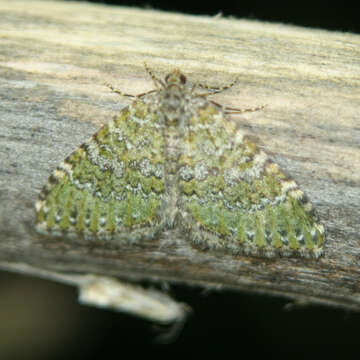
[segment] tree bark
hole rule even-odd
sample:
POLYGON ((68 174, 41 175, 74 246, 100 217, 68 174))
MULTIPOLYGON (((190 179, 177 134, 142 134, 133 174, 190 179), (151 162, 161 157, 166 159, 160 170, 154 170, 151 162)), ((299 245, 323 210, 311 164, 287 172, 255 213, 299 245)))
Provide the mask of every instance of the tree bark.
POLYGON ((285 296, 293 299, 360 310, 360 76, 360 37, 353 34, 331 32, 245 20, 194 16, 131 8, 93 5, 85 3, 26 1, 0 1, 0 131, 0 264, 2 268, 60 280, 67 274, 95 274, 132 281, 144 280, 173 282, 199 285, 209 288, 227 287, 244 291, 285 296), (313 203, 326 229, 325 253, 320 259, 286 258, 263 259, 202 250, 193 246, 177 232, 170 232, 151 242, 118 248, 110 244, 62 241, 42 238, 34 231, 34 201, 52 169, 114 115, 119 113, 129 100, 112 93, 102 83, 109 82, 127 93, 137 94, 151 89, 154 85, 144 70, 144 61, 161 77, 176 66, 186 74, 190 83, 204 82, 213 86, 221 86, 239 77, 238 85, 212 98, 217 102, 230 107, 249 107, 267 105, 263 111, 234 117, 230 121, 235 121, 283 170, 294 178, 313 203))

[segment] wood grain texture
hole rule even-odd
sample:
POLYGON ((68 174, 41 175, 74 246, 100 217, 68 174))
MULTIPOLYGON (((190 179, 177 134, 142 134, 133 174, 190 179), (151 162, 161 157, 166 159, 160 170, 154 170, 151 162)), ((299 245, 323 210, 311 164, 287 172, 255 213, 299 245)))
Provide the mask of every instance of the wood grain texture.
MULTIPOLYGON (((171 281, 217 288, 227 287, 360 310, 360 37, 352 34, 330 32, 243 20, 193 16, 130 8, 102 6, 81 3, 42 1, 0 1, 0 260, 2 268, 15 269, 19 263, 39 269, 39 275, 54 278, 53 273, 92 273, 134 280, 142 279, 171 281), (267 104, 265 110, 232 119, 264 149, 281 168, 295 179, 314 204, 327 231, 325 254, 319 261, 286 258, 267 260, 201 251, 184 240, 179 233, 170 232, 150 243, 121 248, 101 243, 71 243, 40 238, 32 230, 34 218, 33 205, 39 191, 53 168, 111 117, 119 112, 129 100, 111 93, 102 83, 109 82, 126 92, 136 94, 150 89, 154 86, 142 67, 144 60, 160 76, 177 66, 187 75, 190 82, 205 82, 216 87, 239 77, 239 83, 223 94, 214 96, 215 102, 234 107, 249 107, 267 104)), ((26 267, 18 265, 18 271, 26 271, 26 267)))

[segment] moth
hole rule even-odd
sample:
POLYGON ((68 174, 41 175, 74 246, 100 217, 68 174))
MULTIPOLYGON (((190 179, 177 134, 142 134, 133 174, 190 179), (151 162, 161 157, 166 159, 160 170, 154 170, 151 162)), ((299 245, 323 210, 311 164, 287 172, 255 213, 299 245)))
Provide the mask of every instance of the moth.
MULTIPOLYGON (((270 257, 278 255, 289 256, 320 257, 325 238, 324 230, 312 206, 295 181, 285 175, 269 157, 244 135, 226 115, 230 113, 240 113, 259 110, 259 108, 243 109, 225 108, 208 98, 211 94, 217 93, 233 85, 211 91, 207 87, 188 86, 186 77, 177 68, 160 80, 146 67, 156 86, 154 90, 136 96, 132 104, 124 108, 118 116, 111 120, 62 162, 52 173, 40 194, 35 206, 37 231, 43 234, 71 239, 77 237, 87 240, 98 239, 130 242, 149 241, 169 229, 179 229, 182 235, 192 243, 210 251, 229 251, 236 254, 270 257)), ((114 88, 109 86, 114 92, 127 96, 114 88)))

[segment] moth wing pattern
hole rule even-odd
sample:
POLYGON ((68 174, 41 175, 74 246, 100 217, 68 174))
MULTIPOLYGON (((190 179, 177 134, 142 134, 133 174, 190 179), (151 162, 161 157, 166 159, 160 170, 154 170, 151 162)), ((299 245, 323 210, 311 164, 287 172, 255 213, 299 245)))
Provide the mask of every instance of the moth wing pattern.
POLYGON ((317 257, 321 255, 324 230, 306 197, 294 181, 283 174, 275 163, 271 162, 266 154, 260 150, 236 128, 234 123, 225 119, 224 111, 210 103, 207 107, 191 118, 189 125, 185 130, 183 151, 179 163, 179 175, 180 205, 184 220, 183 227, 194 242, 210 249, 228 249, 234 253, 242 253, 249 255, 272 257, 276 255, 291 256, 297 253, 306 257, 317 257))
POLYGON ((142 101, 138 100, 123 110, 118 118, 114 118, 71 154, 54 170, 41 192, 35 207, 36 213, 37 230, 41 233, 61 236, 76 237, 80 236, 86 239, 111 239, 116 238, 134 241, 140 238, 151 238, 161 227, 160 213, 162 204, 164 184, 163 136, 157 127, 156 114, 142 101))
MULTIPOLYGON (((134 241, 151 239, 167 230, 173 229, 193 243, 207 249, 228 250, 232 253, 264 257, 287 256, 319 257, 323 251, 325 232, 311 204, 293 179, 287 176, 237 128, 234 122, 226 118, 226 110, 206 97, 210 94, 196 92, 196 86, 186 86, 186 77, 176 68, 161 81, 146 67, 156 85, 155 89, 137 96, 134 102, 122 111, 119 117, 110 121, 62 162, 49 178, 36 203, 36 229, 42 234, 75 238, 134 241)), ((236 113, 255 111, 263 107, 245 109, 227 108, 236 113)), ((116 94, 122 92, 110 87, 116 94)))

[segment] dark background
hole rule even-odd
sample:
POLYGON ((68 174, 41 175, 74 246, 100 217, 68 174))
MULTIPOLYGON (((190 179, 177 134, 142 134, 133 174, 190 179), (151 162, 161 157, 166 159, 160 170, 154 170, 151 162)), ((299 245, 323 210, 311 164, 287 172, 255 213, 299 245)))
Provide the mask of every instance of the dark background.
MULTIPOLYGON (((22 358, 25 353, 27 359, 81 359, 134 358, 139 351, 146 351, 146 357, 158 356, 163 352, 171 352, 180 356, 190 353, 198 358, 208 358, 218 350, 223 353, 222 357, 251 358, 264 357, 268 360, 274 356, 281 358, 316 358, 315 345, 324 357, 328 347, 336 345, 342 353, 341 358, 347 358, 346 352, 360 342, 360 314, 321 306, 289 306, 291 302, 283 299, 226 291, 216 292, 182 286, 171 286, 170 293, 179 301, 189 304, 193 310, 181 333, 169 345, 158 345, 159 336, 169 334, 171 328, 155 326, 149 322, 119 313, 78 305, 76 289, 56 283, 0 271, 0 358, 4 360, 22 358)), ((164 1, 90 1, 92 2, 144 7, 191 14, 216 15, 221 11, 224 16, 261 20, 330 30, 360 33, 360 5, 343 2, 320 1, 306 2, 297 1, 278 4, 271 1, 191 1, 164 1)))
POLYGON ((187 13, 185 14, 215 15, 220 12, 225 16, 233 16, 237 18, 242 18, 289 24, 308 27, 339 31, 360 33, 360 2, 344 0, 342 1, 307 0, 299 1, 281 1, 237 0, 219 0, 189 1, 185 0, 137 1, 124 1, 114 0, 98 1, 90 0, 89 2, 115 5, 134 6, 145 8, 147 7, 160 10, 187 13))

